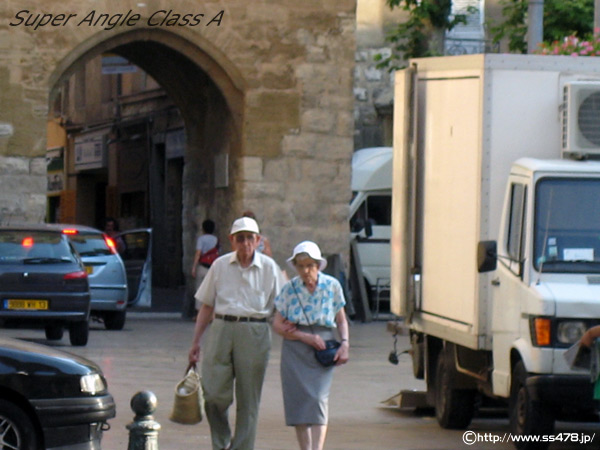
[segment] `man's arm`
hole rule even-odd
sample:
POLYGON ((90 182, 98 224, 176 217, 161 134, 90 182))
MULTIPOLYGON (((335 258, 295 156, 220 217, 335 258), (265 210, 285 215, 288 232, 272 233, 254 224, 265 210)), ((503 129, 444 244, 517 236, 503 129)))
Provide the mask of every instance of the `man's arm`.
POLYGON ((198 362, 200 358, 200 341, 208 325, 211 321, 213 316, 214 308, 203 303, 197 315, 192 344, 189 353, 189 363, 194 364, 198 362))

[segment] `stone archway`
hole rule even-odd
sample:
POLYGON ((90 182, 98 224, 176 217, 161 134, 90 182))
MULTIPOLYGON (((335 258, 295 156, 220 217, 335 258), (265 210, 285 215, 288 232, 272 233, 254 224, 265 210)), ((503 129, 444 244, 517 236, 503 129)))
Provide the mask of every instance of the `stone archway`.
MULTIPOLYGON (((57 66, 50 79, 53 88, 59 85, 87 61, 108 51, 124 57, 144 70, 160 84, 179 109, 185 125, 186 143, 182 184, 182 194, 181 235, 183 268, 190 266, 193 255, 195 239, 202 220, 209 217, 219 223, 221 239, 225 240, 233 206, 242 196, 241 187, 214 179, 224 175, 228 180, 229 169, 227 161, 232 160, 231 166, 235 169, 234 159, 243 154, 241 133, 243 113, 243 79, 232 64, 206 41, 206 50, 178 35, 164 30, 135 29, 100 40, 91 38, 77 46, 57 66), (225 161, 224 174, 215 171, 216 161, 225 161)), ((162 247, 167 245, 161 215, 156 213, 156 218, 150 226, 162 232, 155 233, 155 252, 158 265, 167 264, 169 255, 162 247)))

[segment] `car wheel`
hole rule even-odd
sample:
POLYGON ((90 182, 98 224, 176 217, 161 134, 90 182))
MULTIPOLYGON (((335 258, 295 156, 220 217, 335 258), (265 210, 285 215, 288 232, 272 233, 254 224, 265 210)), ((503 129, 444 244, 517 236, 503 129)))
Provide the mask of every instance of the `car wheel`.
POLYGON ((126 311, 119 311, 106 313, 105 312, 104 321, 106 329, 111 330, 122 330, 124 326, 126 319, 126 311))
POLYGON ((89 335, 89 321, 82 321, 80 322, 74 322, 70 324, 69 329, 69 336, 71 345, 76 346, 84 346, 87 344, 89 335))
POLYGON ((28 415, 19 407, 16 404, 0 399, 0 449, 36 450, 39 447, 36 429, 28 415))
POLYGON ((45 334, 47 339, 50 340, 59 340, 63 338, 64 330, 63 326, 59 325, 46 325, 45 328, 45 334))

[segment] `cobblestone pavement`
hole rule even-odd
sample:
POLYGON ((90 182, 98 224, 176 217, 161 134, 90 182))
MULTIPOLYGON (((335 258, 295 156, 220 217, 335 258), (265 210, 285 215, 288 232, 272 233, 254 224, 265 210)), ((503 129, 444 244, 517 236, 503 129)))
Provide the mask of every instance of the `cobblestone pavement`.
MULTIPOLYGON (((386 406, 382 403, 403 389, 423 389, 423 383, 413 378, 409 355, 400 355, 397 367, 386 360, 393 347, 393 339, 386 331, 385 321, 376 321, 368 324, 357 323, 351 324, 351 361, 345 366, 336 369, 330 400, 330 425, 326 445, 326 449, 414 449, 433 450, 469 448, 463 441, 463 430, 441 430, 433 417, 386 406)), ((132 422, 133 416, 129 403, 132 396, 142 390, 153 391, 159 400, 154 419, 162 425, 158 441, 160 450, 210 449, 209 429, 206 421, 194 426, 177 425, 168 419, 173 403, 174 387, 182 376, 187 364, 187 353, 193 330, 193 322, 181 319, 178 314, 160 313, 135 313, 129 315, 123 331, 108 331, 100 324, 93 324, 88 345, 84 347, 70 347, 67 337, 52 346, 93 359, 102 367, 117 405, 117 417, 110 421, 111 429, 104 434, 102 446, 104 450, 126 450, 128 443, 128 432, 125 426, 132 422)), ((256 450, 297 449, 294 430, 284 425, 279 369, 281 339, 274 334, 272 351, 263 392, 256 450)), ((482 449, 510 449, 512 445, 490 442, 491 433, 502 435, 508 431, 506 417, 476 418, 468 429, 480 436, 480 442, 470 448, 482 449)), ((42 329, 2 329, 2 333, 48 345, 42 329)), ((576 428, 569 424, 558 427, 563 432, 595 433, 597 425, 587 425, 576 428)), ((409 344, 406 336, 399 336, 398 351, 406 350, 409 344)), ((549 449, 583 449, 583 445, 553 445, 549 449)), ((236 416, 232 407, 232 422, 236 416)), ((600 432, 595 441, 600 443, 600 432)))

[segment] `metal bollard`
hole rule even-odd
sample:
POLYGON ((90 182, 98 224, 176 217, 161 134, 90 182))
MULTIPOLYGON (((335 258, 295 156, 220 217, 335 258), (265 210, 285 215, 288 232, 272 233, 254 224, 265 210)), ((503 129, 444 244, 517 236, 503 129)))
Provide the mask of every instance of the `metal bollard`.
POLYGON ((156 409, 157 401, 155 394, 149 391, 142 391, 135 394, 131 400, 130 405, 135 415, 133 422, 125 426, 129 431, 129 441, 128 450, 158 450, 158 433, 161 427, 159 423, 155 421, 152 415, 156 409))

